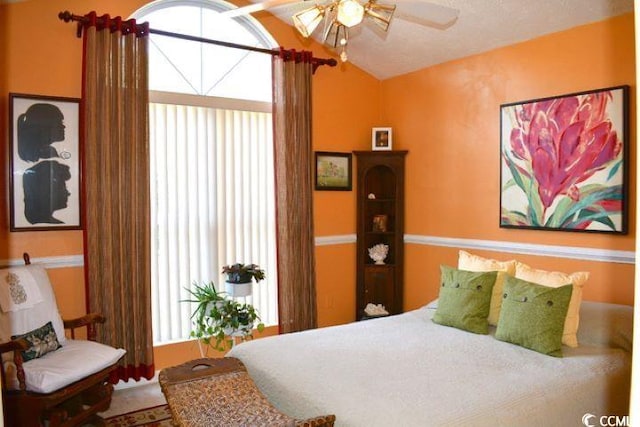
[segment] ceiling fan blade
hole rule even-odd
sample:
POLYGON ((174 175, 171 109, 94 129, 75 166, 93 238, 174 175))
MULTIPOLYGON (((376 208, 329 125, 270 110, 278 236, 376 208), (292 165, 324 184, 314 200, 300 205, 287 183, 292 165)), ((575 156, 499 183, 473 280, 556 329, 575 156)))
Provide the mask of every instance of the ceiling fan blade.
POLYGON ((256 12, 268 9, 287 4, 300 2, 300 0, 266 0, 261 2, 252 4, 234 9, 220 13, 222 14, 220 15, 230 18, 241 16, 245 16, 256 12))
POLYGON ((446 29, 455 23, 458 18, 460 10, 428 2, 424 2, 419 0, 410 0, 404 1, 400 0, 397 4, 396 12, 395 16, 401 19, 423 25, 433 27, 440 29, 446 29))

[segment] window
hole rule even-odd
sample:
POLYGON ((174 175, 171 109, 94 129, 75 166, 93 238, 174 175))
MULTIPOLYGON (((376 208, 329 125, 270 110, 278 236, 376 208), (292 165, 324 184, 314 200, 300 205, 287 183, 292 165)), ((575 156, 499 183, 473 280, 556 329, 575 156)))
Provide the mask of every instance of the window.
MULTIPOLYGON (((222 265, 238 262, 259 264, 266 271, 267 279, 254 287, 254 293, 245 300, 255 305, 264 323, 269 326, 277 323, 277 278, 275 256, 275 233, 271 96, 271 59, 269 55, 151 34, 149 58, 150 107, 152 303, 154 343, 161 344, 188 339, 191 328, 190 316, 195 307, 182 301, 189 299, 188 287, 195 283, 214 281, 220 291, 225 291, 222 265)), ((276 43, 254 18, 244 17, 237 20, 220 17, 219 12, 232 8, 223 1, 185 1, 165 0, 147 5, 133 15, 138 21, 149 21, 151 28, 264 48, 276 47, 276 43)))

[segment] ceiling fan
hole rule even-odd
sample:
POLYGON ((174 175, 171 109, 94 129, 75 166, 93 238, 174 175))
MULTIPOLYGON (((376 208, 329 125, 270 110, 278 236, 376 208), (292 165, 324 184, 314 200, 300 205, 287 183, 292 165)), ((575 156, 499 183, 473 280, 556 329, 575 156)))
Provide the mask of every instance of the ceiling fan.
POLYGON ((365 0, 365 4, 358 0, 264 0, 264 1, 224 12, 221 15, 231 18, 242 16, 260 11, 293 4, 313 4, 313 6, 292 14, 293 23, 300 34, 304 37, 310 37, 324 19, 323 43, 339 51, 340 58, 344 62, 348 60, 346 50, 349 29, 360 24, 365 20, 373 23, 377 29, 387 32, 395 12, 397 18, 423 25, 440 29, 446 29, 455 23, 459 14, 459 10, 429 2, 418 0, 398 0, 398 4, 387 4, 379 3, 375 0, 365 0))

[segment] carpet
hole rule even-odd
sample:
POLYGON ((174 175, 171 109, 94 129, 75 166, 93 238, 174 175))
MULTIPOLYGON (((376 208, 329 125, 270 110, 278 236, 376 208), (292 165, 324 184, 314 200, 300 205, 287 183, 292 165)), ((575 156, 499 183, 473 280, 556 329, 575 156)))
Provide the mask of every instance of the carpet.
POLYGON ((171 419, 171 415, 167 404, 157 406, 143 409, 111 417, 105 420, 106 426, 121 427, 167 427, 172 426, 171 419))

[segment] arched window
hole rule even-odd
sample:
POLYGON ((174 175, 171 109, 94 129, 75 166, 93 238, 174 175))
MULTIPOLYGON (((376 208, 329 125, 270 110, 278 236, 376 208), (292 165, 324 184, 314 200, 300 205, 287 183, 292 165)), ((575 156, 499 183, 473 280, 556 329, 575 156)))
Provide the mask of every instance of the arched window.
MULTIPOLYGON (((149 67, 149 90, 271 102, 271 59, 269 55, 210 44, 200 43, 152 34, 150 38, 149 67)), ((276 42, 257 20, 249 16, 232 19, 222 17, 220 13, 235 7, 229 3, 217 0, 160 0, 152 3, 142 8, 133 15, 136 19, 149 22, 152 28, 193 36, 263 48, 277 47, 276 42)))
MULTIPOLYGON (((252 296, 242 297, 257 308, 263 322, 268 325, 277 324, 277 284, 276 280, 272 126, 271 117, 271 57, 265 54, 151 34, 149 54, 151 190, 152 313, 155 344, 160 344, 188 339, 191 328, 190 316, 196 306, 185 302, 190 296, 186 289, 195 283, 214 282, 218 290, 225 291, 225 284, 221 272, 223 265, 235 263, 254 263, 266 270, 267 279, 254 287, 252 296)), ((252 17, 229 19, 219 13, 234 7, 220 0, 160 0, 143 7, 132 16, 140 21, 148 21, 151 28, 205 38, 271 49, 277 45, 265 29, 252 17)))

